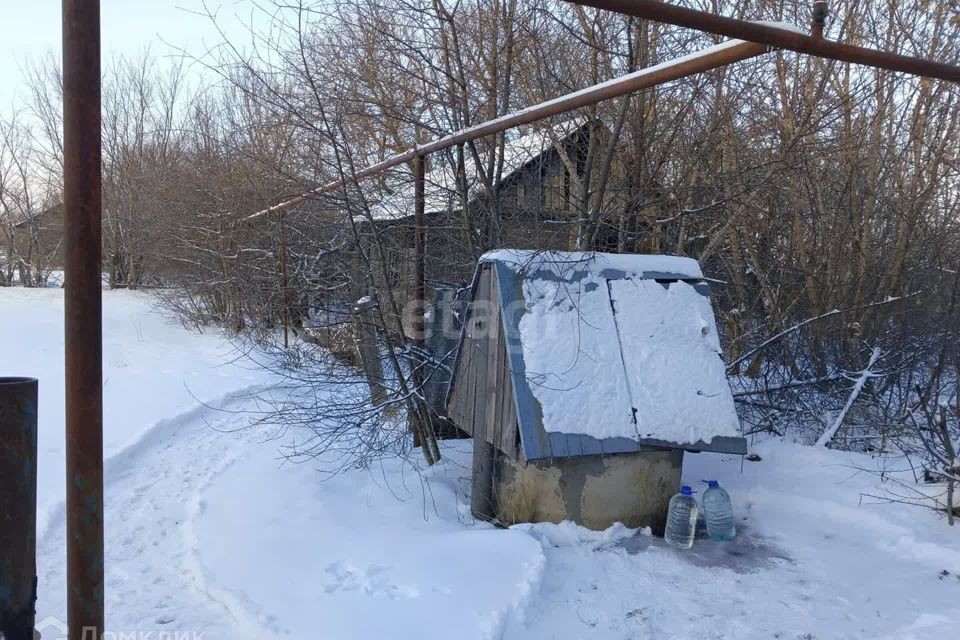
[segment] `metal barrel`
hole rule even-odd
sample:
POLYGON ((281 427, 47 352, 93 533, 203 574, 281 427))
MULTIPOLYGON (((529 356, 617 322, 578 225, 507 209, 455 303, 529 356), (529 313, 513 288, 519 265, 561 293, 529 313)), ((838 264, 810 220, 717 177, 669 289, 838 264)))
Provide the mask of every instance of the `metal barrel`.
POLYGON ((32 640, 35 621, 36 579, 36 543, 38 383, 36 379, 21 377, 0 377, 0 636, 6 640, 32 640))

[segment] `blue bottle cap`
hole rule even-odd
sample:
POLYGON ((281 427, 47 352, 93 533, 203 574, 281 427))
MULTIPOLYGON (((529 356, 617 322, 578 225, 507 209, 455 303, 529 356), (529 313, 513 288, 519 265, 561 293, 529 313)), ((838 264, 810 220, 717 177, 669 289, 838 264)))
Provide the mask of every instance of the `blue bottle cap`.
POLYGON ((707 483, 709 488, 719 488, 719 482, 715 480, 703 480, 702 482, 707 483))
POLYGON ((688 496, 693 494, 694 492, 691 487, 685 485, 681 487, 681 491, 680 491, 682 495, 686 495, 688 496))

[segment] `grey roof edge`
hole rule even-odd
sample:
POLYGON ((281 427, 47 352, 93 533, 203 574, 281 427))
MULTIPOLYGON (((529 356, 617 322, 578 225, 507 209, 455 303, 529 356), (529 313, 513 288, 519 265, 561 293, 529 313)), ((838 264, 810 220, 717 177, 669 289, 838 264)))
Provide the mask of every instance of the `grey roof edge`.
POLYGON ((658 439, 644 438, 635 441, 642 446, 681 449, 693 452, 708 452, 743 455, 747 453, 746 439, 742 437, 716 436, 709 442, 699 441, 695 443, 676 443, 658 439))
POLYGON ((541 427, 538 434, 535 426, 539 424, 537 416, 539 406, 530 388, 526 377, 519 328, 522 305, 510 304, 516 300, 523 300, 517 289, 517 273, 498 261, 492 261, 494 275, 497 279, 501 321, 505 339, 506 356, 510 369, 510 375, 518 429, 520 435, 521 451, 525 460, 532 460, 552 457, 549 438, 541 427))
POLYGON ((646 448, 681 449, 690 452, 706 452, 737 455, 745 455, 747 451, 746 438, 740 437, 716 436, 709 442, 699 441, 695 443, 679 443, 658 439, 617 437, 600 440, 587 435, 553 432, 548 434, 552 442, 564 440, 570 442, 575 438, 579 440, 578 449, 555 452, 551 455, 538 458, 528 458, 529 460, 566 457, 592 454, 607 455, 639 452, 646 448))

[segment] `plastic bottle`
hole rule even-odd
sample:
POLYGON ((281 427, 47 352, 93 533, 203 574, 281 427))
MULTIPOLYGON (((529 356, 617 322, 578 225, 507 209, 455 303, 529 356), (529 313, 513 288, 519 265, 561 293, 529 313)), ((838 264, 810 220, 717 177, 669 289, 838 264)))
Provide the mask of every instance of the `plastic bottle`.
POLYGON ((709 485, 702 497, 705 521, 708 535, 712 539, 718 541, 726 541, 734 539, 736 535, 731 503, 729 495, 719 484, 717 480, 704 480, 709 485))
POLYGON ((693 490, 688 486, 682 486, 680 493, 674 495, 670 500, 664 538, 666 543, 679 549, 690 549, 693 545, 699 508, 696 500, 693 496, 693 490))

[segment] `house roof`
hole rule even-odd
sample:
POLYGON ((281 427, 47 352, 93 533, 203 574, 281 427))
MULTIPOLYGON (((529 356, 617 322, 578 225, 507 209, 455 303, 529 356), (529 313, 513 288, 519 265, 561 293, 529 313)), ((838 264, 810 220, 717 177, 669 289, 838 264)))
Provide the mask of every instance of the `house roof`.
MULTIPOLYGON (((521 137, 505 142, 503 154, 503 181, 530 164, 535 162, 554 149, 553 139, 563 143, 589 124, 587 118, 575 118, 547 127, 533 130, 521 137)), ((444 163, 425 174, 425 214, 433 214, 460 209, 455 166, 444 163)), ((414 184, 409 172, 403 172, 394 187, 392 193, 370 207, 373 220, 384 221, 405 219, 414 216, 414 184)), ((474 198, 483 192, 483 183, 478 173, 475 162, 468 157, 465 163, 465 169, 469 198, 474 198)))
POLYGON ((696 260, 681 257, 507 250, 483 255, 479 269, 490 264, 496 281, 522 449, 527 460, 588 454, 633 452, 647 445, 744 454, 746 450, 725 373, 707 284, 696 260))
POLYGON ((49 217, 62 216, 64 212, 63 204, 61 203, 46 208, 32 216, 28 216, 21 214, 9 214, 13 221, 13 227, 18 228, 24 227, 31 223, 35 223, 49 217))

